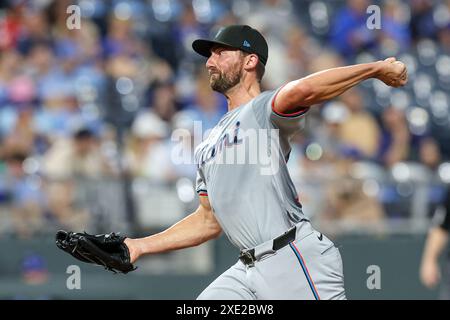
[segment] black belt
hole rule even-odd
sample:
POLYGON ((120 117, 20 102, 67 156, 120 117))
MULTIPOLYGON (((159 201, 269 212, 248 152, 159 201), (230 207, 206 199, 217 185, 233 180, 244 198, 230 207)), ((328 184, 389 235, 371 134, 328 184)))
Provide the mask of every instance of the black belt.
MULTIPOLYGON (((293 227, 282 235, 274 239, 272 249, 275 251, 280 249, 284 247, 295 240, 296 236, 296 227, 293 227)), ((256 257, 255 256, 255 250, 253 247, 252 249, 241 251, 239 258, 245 265, 253 265, 255 261, 257 261, 256 257)), ((305 219, 301 219, 300 222, 305 221, 309 222, 309 220, 305 219)))

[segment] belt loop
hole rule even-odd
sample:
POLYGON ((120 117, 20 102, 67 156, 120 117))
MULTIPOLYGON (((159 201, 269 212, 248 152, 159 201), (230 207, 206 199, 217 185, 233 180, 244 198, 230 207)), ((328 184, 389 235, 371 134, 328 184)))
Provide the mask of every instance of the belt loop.
POLYGON ((277 251, 273 249, 273 241, 269 241, 265 243, 264 243, 261 245, 256 247, 254 253, 256 260, 258 260, 263 256, 267 254, 275 253, 277 251))
POLYGON ((256 260, 254 253, 254 249, 248 249, 250 250, 241 251, 239 258, 246 266, 253 267, 256 260))

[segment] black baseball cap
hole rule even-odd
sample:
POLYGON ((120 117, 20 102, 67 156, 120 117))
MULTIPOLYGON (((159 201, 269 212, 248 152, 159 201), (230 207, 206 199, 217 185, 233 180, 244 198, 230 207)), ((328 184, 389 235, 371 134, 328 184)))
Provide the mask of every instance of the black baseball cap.
POLYGON ((257 54, 261 62, 266 65, 268 57, 268 46, 266 41, 259 31, 256 30, 247 25, 230 25, 220 29, 212 40, 202 39, 195 40, 192 44, 193 50, 205 57, 210 57, 211 53, 211 48, 215 45, 223 45, 241 50, 245 52, 257 54))

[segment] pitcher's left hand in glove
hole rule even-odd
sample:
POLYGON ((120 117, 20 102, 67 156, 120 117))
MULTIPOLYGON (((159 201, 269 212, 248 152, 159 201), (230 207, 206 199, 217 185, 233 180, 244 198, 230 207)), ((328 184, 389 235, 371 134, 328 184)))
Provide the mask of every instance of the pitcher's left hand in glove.
POLYGON ((61 249, 81 261, 99 265, 115 273, 120 272, 125 274, 136 269, 130 261, 130 254, 127 246, 124 242, 126 237, 113 233, 107 234, 92 235, 85 232, 81 233, 68 232, 61 230, 56 233, 56 245, 61 249))

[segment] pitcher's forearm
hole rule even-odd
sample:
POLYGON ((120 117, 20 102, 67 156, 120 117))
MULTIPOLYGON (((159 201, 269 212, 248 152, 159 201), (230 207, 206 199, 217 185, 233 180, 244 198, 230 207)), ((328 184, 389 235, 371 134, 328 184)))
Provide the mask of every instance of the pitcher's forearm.
POLYGON ((308 76, 299 80, 301 82, 309 88, 311 88, 311 93, 306 102, 309 105, 317 104, 323 101, 331 99, 338 96, 349 89, 363 81, 376 76, 380 69, 380 62, 374 62, 372 63, 368 63, 334 68, 318 72, 308 76))
POLYGON ((220 234, 221 230, 216 224, 204 218, 202 215, 195 212, 164 231, 144 238, 134 239, 133 241, 139 249, 140 255, 160 253, 196 246, 216 237, 220 234))
POLYGON ((405 85, 408 80, 408 75, 406 67, 404 63, 397 61, 393 56, 382 61, 333 68, 315 73, 295 81, 291 81, 280 89, 272 103, 272 108, 274 112, 283 115, 290 115, 303 113, 305 109, 311 106, 336 97, 363 81, 370 78, 375 78, 392 87, 399 87, 405 85))
POLYGON ((202 239, 199 230, 200 226, 195 220, 195 216, 190 215, 164 231, 147 237, 138 239, 142 253, 143 254, 149 254, 166 252, 168 251, 186 248, 200 244, 202 239), (195 227, 198 224, 198 228, 195 227))

